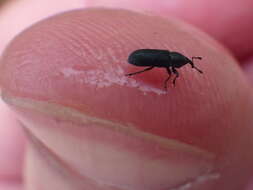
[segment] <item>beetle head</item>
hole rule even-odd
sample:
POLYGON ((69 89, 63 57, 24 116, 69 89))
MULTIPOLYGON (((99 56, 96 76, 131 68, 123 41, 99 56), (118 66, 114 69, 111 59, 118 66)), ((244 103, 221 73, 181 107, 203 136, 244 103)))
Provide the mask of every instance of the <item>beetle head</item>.
POLYGON ((192 61, 185 56, 180 53, 176 52, 170 52, 171 65, 176 68, 179 68, 186 64, 187 64, 192 61))

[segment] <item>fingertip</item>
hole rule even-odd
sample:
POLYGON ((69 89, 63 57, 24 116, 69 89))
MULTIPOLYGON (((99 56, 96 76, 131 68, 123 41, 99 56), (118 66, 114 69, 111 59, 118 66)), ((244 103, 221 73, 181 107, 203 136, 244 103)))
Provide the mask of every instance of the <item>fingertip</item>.
POLYGON ((227 130, 225 126, 207 127, 202 128, 200 123, 206 123, 208 118, 207 112, 217 112, 220 108, 215 105, 223 105, 222 109, 237 110, 239 105, 243 102, 248 101, 249 87, 234 59, 224 51, 214 41, 204 34, 188 26, 173 20, 171 21, 154 16, 149 16, 129 11, 98 9, 89 9, 69 12, 43 21, 20 35, 10 46, 3 57, 1 80, 3 91, 19 97, 50 101, 65 105, 77 105, 73 108, 83 111, 92 110, 93 114, 114 120, 134 123, 142 129, 163 136, 173 136, 182 140, 192 142, 209 149, 217 149, 217 147, 205 147, 210 145, 209 140, 194 138, 196 142, 191 141, 192 135, 207 134, 210 129, 221 132, 221 129, 227 130), (180 68, 180 76, 177 80, 177 85, 173 82, 174 88, 168 87, 168 92, 164 91, 163 84, 164 79, 167 75, 158 69, 130 77, 123 76, 127 73, 135 72, 138 68, 128 64, 126 60, 131 51, 142 48, 167 49, 178 51, 189 57, 201 55, 204 59, 195 63, 205 72, 200 77, 199 72, 185 67, 180 68), (164 125, 168 123, 167 114, 174 118, 169 133, 164 133, 164 125), (147 121, 153 122, 149 115, 159 113, 159 117, 155 118, 157 129, 154 130, 152 126, 146 125, 147 121), (191 120, 191 124, 185 128, 184 132, 178 131, 178 127, 182 125, 186 120, 191 120), (197 119, 193 112, 187 113, 192 109, 203 113, 203 120, 197 119), (239 99, 238 103, 223 103, 236 98, 239 99), (150 111, 137 113, 142 107, 150 111), (136 107, 124 106, 130 103, 136 107), (120 103, 122 105, 121 109, 116 109, 120 103), (237 93, 237 97, 230 96, 237 93), (183 114, 185 118, 178 117, 183 114), (130 25, 125 25, 126 20, 130 25), (109 112, 103 112, 105 108, 109 112), (128 113, 126 118, 124 112, 128 113), (155 97, 156 101, 152 102, 155 97))
POLYGON ((252 48, 252 39, 250 36, 253 30, 251 23, 252 17, 252 12, 250 8, 252 5, 252 0, 238 1, 233 1, 225 0, 221 1, 217 0, 211 1, 205 1, 199 0, 192 2, 186 0, 172 1, 159 1, 155 3, 151 0, 141 1, 135 1, 131 0, 127 1, 115 1, 109 0, 105 1, 97 0, 87 0, 87 6, 101 6, 117 8, 125 8, 142 12, 151 12, 166 17, 171 18, 172 16, 183 20, 190 23, 206 32, 225 46, 230 49, 231 53, 241 60, 244 60, 251 56, 252 48), (223 7, 229 5, 228 9, 224 10, 223 7), (239 28, 237 23, 241 23, 239 28), (224 18, 221 21, 220 18, 224 18))
MULTIPOLYGON (((169 20, 154 16, 149 16, 129 11, 98 9, 90 9, 69 12, 46 20, 34 26, 16 38, 4 54, 1 69, 1 83, 8 103, 12 103, 17 106, 22 106, 49 114, 54 114, 65 119, 79 114, 66 115, 59 109, 55 109, 60 105, 64 107, 73 109, 82 115, 87 115, 90 120, 108 124, 115 122, 117 127, 113 132, 126 133, 135 137, 141 136, 154 144, 161 142, 153 141, 161 138, 165 141, 175 139, 179 142, 210 153, 215 155, 218 160, 214 168, 221 171, 223 180, 231 173, 243 173, 240 180, 245 180, 251 167, 246 172, 242 169, 251 162, 252 154, 242 147, 252 144, 250 125, 252 121, 251 115, 252 109, 252 101, 250 88, 235 60, 222 48, 206 35, 186 25, 173 20, 169 20), (127 78, 124 74, 138 69, 126 63, 129 52, 141 48, 164 49, 172 49, 189 56, 200 56, 204 58, 201 62, 197 60, 195 64, 200 66, 205 74, 201 75, 188 67, 180 68, 180 77, 175 88, 168 87, 168 92, 164 91, 162 83, 168 75, 161 70, 157 69, 144 74, 127 78), (242 166, 233 171, 233 166, 237 165, 243 159, 243 155, 247 157, 242 166), (234 158, 226 168, 224 164, 230 157, 234 158)), ((222 187, 227 188, 231 185, 223 183, 222 187)), ((98 136, 102 139, 105 135, 100 132, 98 136)), ((38 129, 30 127, 33 132, 38 129)), ((129 136, 125 138, 129 141, 129 136)), ((238 187, 242 185, 238 183, 238 187)))

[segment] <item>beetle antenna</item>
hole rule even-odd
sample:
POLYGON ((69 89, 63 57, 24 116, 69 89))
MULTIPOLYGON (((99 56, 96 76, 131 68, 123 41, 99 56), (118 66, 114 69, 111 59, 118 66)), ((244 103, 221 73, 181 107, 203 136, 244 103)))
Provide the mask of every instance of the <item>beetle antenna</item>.
POLYGON ((198 72, 202 74, 203 72, 203 71, 194 66, 192 67, 198 71, 198 72))
POLYGON ((203 58, 201 57, 192 57, 192 61, 190 63, 192 67, 192 68, 196 69, 199 73, 203 73, 203 71, 202 71, 195 66, 193 62, 194 59, 199 59, 200 60, 203 58))
POLYGON ((201 60, 202 58, 203 57, 195 56, 193 57, 192 58, 192 62, 194 59, 198 59, 201 60))

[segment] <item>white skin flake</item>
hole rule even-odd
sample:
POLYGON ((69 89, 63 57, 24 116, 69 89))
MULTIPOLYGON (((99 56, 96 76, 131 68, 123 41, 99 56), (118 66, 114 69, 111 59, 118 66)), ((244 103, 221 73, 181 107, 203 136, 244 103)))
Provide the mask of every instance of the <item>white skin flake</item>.
POLYGON ((132 78, 126 77, 122 68, 120 67, 112 67, 108 66, 105 71, 101 69, 83 70, 77 70, 71 67, 69 68, 61 68, 60 73, 64 75, 65 78, 76 77, 80 78, 79 82, 92 85, 96 85, 98 89, 99 88, 109 87, 109 86, 117 84, 117 85, 130 87, 134 88, 138 88, 141 91, 146 95, 148 92, 152 92, 159 95, 166 94, 166 92, 165 91, 151 86, 140 82, 132 78))
POLYGON ((65 76, 63 77, 69 78, 67 77, 75 76, 81 74, 83 74, 83 71, 74 70, 73 68, 63 68, 61 71, 61 73, 65 76))

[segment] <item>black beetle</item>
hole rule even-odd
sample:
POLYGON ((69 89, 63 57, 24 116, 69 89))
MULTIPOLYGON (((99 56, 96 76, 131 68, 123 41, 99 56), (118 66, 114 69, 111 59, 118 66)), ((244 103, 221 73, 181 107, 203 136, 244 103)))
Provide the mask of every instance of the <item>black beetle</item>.
POLYGON ((196 67, 195 66, 193 62, 194 59, 199 59, 200 61, 203 57, 195 57, 197 56, 192 57, 192 60, 191 60, 185 56, 180 53, 166 50, 152 49, 138 49, 130 54, 128 58, 128 62, 131 64, 138 66, 149 66, 149 67, 143 70, 137 72, 126 74, 126 76, 130 76, 144 72, 152 69, 155 67, 165 67, 169 76, 164 82, 164 87, 167 91, 167 83, 171 76, 171 72, 172 72, 176 75, 173 81, 174 87, 175 85, 176 79, 180 76, 176 68, 179 68, 187 64, 189 64, 200 73, 204 73, 201 70, 196 67))

